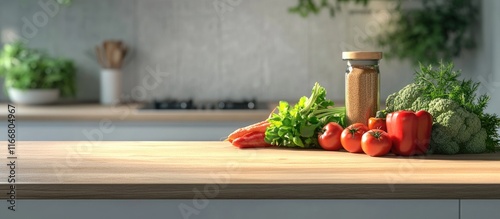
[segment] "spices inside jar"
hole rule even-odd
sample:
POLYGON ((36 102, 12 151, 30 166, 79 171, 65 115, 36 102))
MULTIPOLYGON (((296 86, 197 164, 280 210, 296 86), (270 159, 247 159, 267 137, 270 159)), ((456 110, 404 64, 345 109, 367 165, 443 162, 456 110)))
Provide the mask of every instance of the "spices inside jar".
POLYGON ((347 124, 360 123, 367 124, 370 117, 374 117, 379 108, 379 93, 380 77, 378 65, 378 60, 381 59, 382 54, 377 52, 343 52, 343 58, 348 60, 348 67, 345 78, 346 82, 346 118, 347 124))
POLYGON ((360 122, 361 123, 367 124, 369 118, 374 117, 379 108, 379 75, 377 70, 366 66, 352 66, 352 71, 346 75, 346 109, 347 123, 351 124, 360 122))

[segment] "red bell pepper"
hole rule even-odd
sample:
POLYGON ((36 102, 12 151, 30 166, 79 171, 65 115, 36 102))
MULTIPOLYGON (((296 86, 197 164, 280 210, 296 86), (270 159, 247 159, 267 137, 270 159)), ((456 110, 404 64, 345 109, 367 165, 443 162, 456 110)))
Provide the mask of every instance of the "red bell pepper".
POLYGON ((401 110, 393 113, 389 113, 386 118, 388 133, 392 140, 393 144, 392 152, 396 154, 406 156, 425 154, 429 148, 432 125, 432 118, 431 114, 423 110, 417 112, 401 110))

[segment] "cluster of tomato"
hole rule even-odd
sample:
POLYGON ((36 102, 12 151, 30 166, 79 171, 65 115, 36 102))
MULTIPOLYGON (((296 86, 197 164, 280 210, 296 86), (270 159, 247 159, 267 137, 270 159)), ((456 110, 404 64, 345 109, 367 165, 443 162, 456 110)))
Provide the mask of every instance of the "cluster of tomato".
POLYGON ((342 126, 335 122, 331 122, 326 125, 318 136, 318 142, 323 149, 336 151, 342 148, 351 153, 361 153, 363 152, 370 156, 383 156, 391 151, 392 141, 387 131, 385 119, 374 119, 369 121, 369 127, 362 123, 356 123, 351 125, 344 129, 342 126))

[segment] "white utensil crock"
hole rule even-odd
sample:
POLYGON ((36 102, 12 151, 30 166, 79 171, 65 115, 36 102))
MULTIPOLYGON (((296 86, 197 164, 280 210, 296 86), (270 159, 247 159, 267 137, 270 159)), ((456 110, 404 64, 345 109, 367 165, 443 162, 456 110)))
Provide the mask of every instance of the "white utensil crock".
POLYGON ((102 105, 112 105, 120 103, 121 87, 121 81, 122 73, 120 69, 102 69, 100 76, 100 89, 101 87, 100 96, 100 101, 102 105))

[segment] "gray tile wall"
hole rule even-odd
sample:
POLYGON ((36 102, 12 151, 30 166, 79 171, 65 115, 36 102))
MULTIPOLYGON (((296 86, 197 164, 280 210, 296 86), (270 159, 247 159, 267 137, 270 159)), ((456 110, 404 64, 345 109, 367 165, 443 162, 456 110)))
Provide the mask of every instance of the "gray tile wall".
MULTIPOLYGON (((93 56, 93 47, 103 40, 111 38, 122 39, 133 49, 130 60, 123 70, 124 98, 140 100, 170 97, 209 100, 229 98, 235 99, 256 97, 261 100, 295 100, 302 95, 309 95, 312 86, 316 80, 327 88, 329 99, 343 100, 345 62, 341 60, 341 50, 378 50, 368 37, 383 29, 379 25, 388 15, 380 13, 379 9, 387 9, 390 1, 376 1, 371 3, 372 13, 353 13, 363 8, 352 6, 347 7, 333 19, 325 13, 305 19, 287 12, 287 8, 295 4, 295 0, 75 0, 70 7, 61 6, 57 13, 49 19, 46 25, 37 28, 37 33, 32 37, 23 32, 23 17, 32 20, 34 15, 43 11, 39 3, 50 3, 55 0, 21 1, 0 0, 0 30, 2 34, 2 42, 6 42, 13 31, 26 38, 31 46, 45 49, 53 54, 74 59, 78 67, 78 100, 99 100, 99 67, 93 56)), ((384 59, 381 63, 382 78, 381 95, 382 99, 411 81, 413 73, 408 63, 395 60, 388 61, 384 59)))

